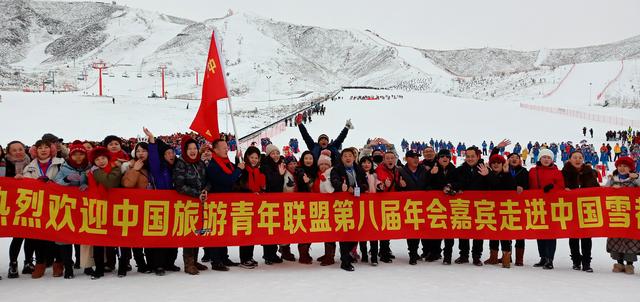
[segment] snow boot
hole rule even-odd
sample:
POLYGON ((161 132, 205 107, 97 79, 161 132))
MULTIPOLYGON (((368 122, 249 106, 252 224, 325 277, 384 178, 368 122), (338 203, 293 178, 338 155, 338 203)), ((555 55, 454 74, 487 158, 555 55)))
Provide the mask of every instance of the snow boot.
POLYGON ((52 266, 53 266, 53 277, 62 277, 64 274, 64 266, 62 262, 54 262, 52 266))
POLYGON ((36 264, 32 274, 32 278, 34 279, 38 279, 42 277, 44 275, 46 268, 46 264, 44 263, 40 263, 42 264, 36 264))
POLYGON ((325 254, 322 258, 321 262, 321 266, 326 266, 335 264, 335 260, 334 258, 335 256, 336 246, 332 244, 326 243, 325 244, 325 254))
POLYGON ((510 268, 511 266, 511 252, 509 251, 505 252, 503 252, 502 261, 502 267, 505 268, 510 268))
POLYGON ((23 275, 28 274, 32 274, 35 269, 35 268, 34 264, 30 261, 25 261, 24 264, 22 272, 23 275))
POLYGON ((283 260, 295 262, 296 260, 294 254, 291 253, 291 250, 290 245, 282 245, 279 247, 279 251, 283 260))
POLYGON ((524 258, 524 248, 516 248, 516 257, 515 266, 524 266, 523 260, 524 258))
POLYGON ((186 254, 185 256, 183 252, 184 268, 185 273, 192 275, 198 275, 199 271, 195 265, 195 257, 191 254, 192 255, 186 254))
POLYGON ((625 266, 624 264, 616 263, 613 266, 613 270, 611 270, 615 273, 620 273, 625 272, 625 266))
POLYGON ((589 257, 584 257, 583 255, 582 260, 582 271, 590 273, 594 272, 590 265, 591 262, 591 258, 589 257))
POLYGON ((483 262, 479 259, 481 258, 478 258, 474 257, 473 260, 473 265, 478 266, 483 266, 483 262))
POLYGON ((196 258, 194 258, 194 265, 198 271, 204 271, 208 270, 208 267, 207 266, 196 261, 196 258))
POLYGON ((298 244, 299 258, 299 263, 306 264, 312 264, 313 260, 309 253, 310 245, 311 244, 298 244))
POLYGON ((573 265, 572 264, 572 269, 577 271, 581 270, 581 266, 582 260, 580 255, 573 255, 569 256, 571 257, 573 265))
POLYGON ((9 267, 8 274, 8 278, 11 279, 18 278, 19 276, 18 270, 18 266, 17 262, 11 262, 9 267))
MULTIPOLYGON (((489 259, 485 260, 484 263, 485 264, 490 265, 494 265, 499 263, 498 258, 498 250, 490 250, 490 255, 489 259)), ((504 255, 503 256, 504 258, 504 255)))
POLYGON ((533 267, 544 267, 547 262, 547 259, 545 257, 541 257, 539 262, 534 264, 533 267))
POLYGON ((634 268, 633 264, 627 264, 624 269, 625 274, 628 274, 633 275, 634 273, 634 268))

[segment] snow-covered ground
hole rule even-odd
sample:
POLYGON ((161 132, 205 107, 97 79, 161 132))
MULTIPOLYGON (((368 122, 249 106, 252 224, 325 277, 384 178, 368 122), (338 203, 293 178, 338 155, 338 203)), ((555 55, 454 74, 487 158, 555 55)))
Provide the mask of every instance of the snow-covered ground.
MULTIPOLYGON (((294 263, 269 266, 262 264, 255 270, 236 268, 226 273, 207 271, 198 276, 189 276, 181 272, 159 277, 134 273, 122 280, 113 275, 94 282, 78 270, 76 280, 52 279, 49 271, 43 280, 31 280, 27 275, 15 280, 3 279, 0 283, 0 301, 26 297, 30 300, 59 301, 74 301, 94 296, 109 301, 157 300, 164 301, 204 300, 227 301, 283 300, 288 301, 353 300, 380 301, 392 299, 400 301, 434 300, 461 301, 477 300, 484 301, 553 301, 570 298, 580 301, 609 301, 613 298, 632 301, 637 297, 638 274, 632 276, 611 273, 612 262, 605 250, 605 239, 594 239, 593 256, 594 274, 572 271, 567 240, 559 240, 554 271, 545 271, 530 267, 537 259, 536 241, 528 240, 524 266, 507 269, 490 266, 479 268, 468 265, 443 266, 439 263, 420 263, 416 266, 409 266, 405 240, 392 241, 392 247, 397 258, 392 265, 382 263, 377 267, 359 263, 353 273, 343 272, 338 266, 320 267, 317 263, 310 266, 294 263)), ((482 101, 450 97, 439 94, 390 91, 346 90, 339 94, 344 99, 325 102, 327 109, 325 117, 314 116, 313 122, 306 125, 313 138, 325 133, 334 138, 344 125, 346 119, 351 118, 355 128, 349 134, 343 146, 362 146, 369 137, 383 137, 399 146, 402 137, 410 140, 448 139, 455 143, 480 144, 483 139, 496 141, 509 137, 513 142, 582 140, 581 128, 585 125, 595 130, 594 145, 604 140, 604 131, 616 129, 615 125, 585 122, 567 117, 522 109, 517 103, 509 101, 482 101), (392 101, 348 101, 350 95, 403 94, 405 99, 392 101)), ((198 101, 148 99, 138 94, 124 91, 116 93, 116 105, 108 98, 89 97, 76 94, 51 94, 3 92, 0 108, 5 126, 0 134, 0 144, 17 138, 31 144, 45 132, 51 132, 68 140, 78 138, 101 139, 106 135, 115 133, 124 136, 141 135, 141 126, 147 126, 158 134, 186 131, 197 109, 198 101), (190 110, 185 109, 188 101, 190 110)), ((253 127, 267 123, 284 114, 281 106, 291 104, 290 100, 273 101, 271 105, 263 100, 240 99, 233 105, 239 109, 249 110, 258 107, 259 113, 254 117, 238 118, 239 135, 248 134, 253 127)), ((292 137, 298 138, 304 147, 297 128, 289 128, 282 134, 271 139, 281 148, 292 137)), ((6 277, 9 239, 0 240, 0 272, 6 277)), ((323 251, 322 244, 313 244, 311 256, 318 257, 323 251)), ((220 111, 220 128, 226 130, 224 109, 220 111)), ((231 257, 238 261, 238 248, 232 247, 231 257)), ((135 81, 114 76, 113 81, 135 81)), ((255 258, 260 259, 262 251, 258 246, 255 258)), ((633 110, 624 110, 630 115, 638 112, 633 110)), ((485 242, 485 259, 489 243, 485 242)), ((225 109, 223 101, 219 107, 225 109)))
MULTIPOLYGON (((341 271, 338 264, 323 268, 316 262, 312 265, 289 263, 267 266, 261 261, 262 249, 256 246, 255 257, 260 263, 256 269, 233 268, 228 272, 205 271, 198 276, 190 276, 182 272, 170 273, 163 277, 131 273, 125 278, 119 278, 114 274, 96 281, 92 280, 77 269, 75 280, 53 279, 50 268, 43 279, 33 280, 28 276, 22 276, 18 279, 6 279, 0 280, 0 300, 7 301, 18 299, 29 301, 79 301, 97 296, 102 301, 337 301, 515 301, 559 301, 569 299, 582 302, 597 301, 636 301, 639 276, 611 273, 612 261, 605 251, 606 239, 594 239, 592 265, 595 272, 591 274, 572 270, 567 239, 558 241, 554 270, 548 271, 531 267, 538 260, 536 243, 532 240, 526 240, 525 266, 506 269, 496 266, 475 267, 469 264, 445 266, 438 262, 429 263, 420 262, 415 266, 409 266, 405 240, 392 241, 391 246, 397 258, 392 264, 381 263, 377 268, 361 263, 356 264, 356 271, 351 273, 341 271)), ((5 278, 7 268, 9 239, 0 239, 0 264, 0 269, 5 278)), ((323 254, 323 244, 312 244, 311 255, 316 258, 323 254)), ((238 262, 238 247, 230 247, 230 257, 238 262)), ((487 257, 488 244, 485 240, 485 249, 483 259, 487 257)), ((458 251, 456 242, 454 257, 458 251)), ((178 265, 182 263, 179 256, 178 265)))

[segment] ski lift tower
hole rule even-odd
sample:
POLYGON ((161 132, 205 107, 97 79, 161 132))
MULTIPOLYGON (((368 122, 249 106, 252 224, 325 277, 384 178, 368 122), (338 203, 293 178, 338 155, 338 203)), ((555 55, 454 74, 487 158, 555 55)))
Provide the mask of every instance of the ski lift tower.
POLYGON ((97 69, 99 73, 99 96, 103 96, 103 92, 102 75, 102 71, 103 69, 107 69, 108 67, 106 63, 102 61, 98 61, 93 63, 92 66, 93 69, 97 69))
POLYGON ((162 98, 164 98, 166 97, 165 90, 165 72, 166 68, 167 68, 165 64, 163 64, 159 66, 160 72, 161 70, 161 74, 162 92, 162 98))

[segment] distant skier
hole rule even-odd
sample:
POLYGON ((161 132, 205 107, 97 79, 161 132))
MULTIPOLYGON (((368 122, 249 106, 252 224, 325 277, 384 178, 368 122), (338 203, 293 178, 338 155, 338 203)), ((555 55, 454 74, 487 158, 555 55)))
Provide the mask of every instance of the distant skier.
POLYGON ((115 104, 115 99, 116 98, 112 97, 112 103, 115 104))
POLYGON ((586 134, 587 128, 585 127, 583 127, 582 132, 583 132, 583 136, 587 137, 586 136, 586 134))
POLYGON ((593 138, 593 128, 590 128, 589 131, 591 138, 593 138))

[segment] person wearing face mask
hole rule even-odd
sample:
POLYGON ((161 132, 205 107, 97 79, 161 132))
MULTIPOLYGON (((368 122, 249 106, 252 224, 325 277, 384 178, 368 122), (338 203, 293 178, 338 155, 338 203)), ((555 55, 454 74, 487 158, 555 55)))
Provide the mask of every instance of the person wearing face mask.
POLYGON ((376 169, 384 160, 384 156, 385 152, 379 149, 375 149, 372 153, 372 155, 371 157, 374 164, 374 167, 372 168, 376 169))
MULTIPOLYGON (((581 151, 577 150, 570 154, 569 160, 564 166, 562 170, 565 186, 567 189, 574 190, 592 187, 599 187, 599 184, 597 180, 597 172, 590 167, 592 166, 584 164, 584 157, 581 151)), ((590 265, 591 261, 592 238, 570 238, 569 241, 571 257, 573 264, 572 268, 575 270, 581 270, 585 272, 594 272, 590 265)))

